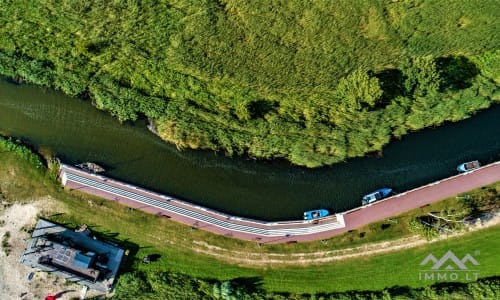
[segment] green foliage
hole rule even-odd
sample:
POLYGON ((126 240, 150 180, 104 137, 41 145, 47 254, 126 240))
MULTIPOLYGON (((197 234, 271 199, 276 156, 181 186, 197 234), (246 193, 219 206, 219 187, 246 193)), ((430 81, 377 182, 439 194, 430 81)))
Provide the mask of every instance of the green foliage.
POLYGON ((430 56, 417 57, 413 58, 411 62, 407 62, 403 69, 403 73, 406 78, 404 84, 407 94, 411 95, 415 98, 427 96, 435 96, 441 84, 441 77, 438 71, 434 57, 429 55, 430 56))
POLYGON ((148 284, 145 279, 138 274, 134 273, 125 273, 119 277, 119 279, 116 290, 115 297, 118 299, 147 299, 146 293, 150 291, 151 287, 148 284))
POLYGON ((500 83, 500 49, 490 52, 486 52, 483 54, 474 58, 474 62, 477 64, 480 71, 486 77, 491 79, 498 84, 500 83))
POLYGON ((233 294, 234 294, 234 288, 232 285, 231 281, 224 281, 220 286, 221 294, 221 298, 225 300, 232 300, 236 298, 233 294))
POLYGON ((250 299, 259 299, 258 293, 250 293, 242 286, 231 281, 215 282, 211 293, 207 291, 204 287, 210 285, 211 281, 192 277, 178 273, 171 272, 151 271, 134 271, 136 272, 126 273, 119 277, 116 289, 115 298, 118 299, 184 299, 188 300, 195 299, 220 299, 227 300, 250 299))
POLYGON ((215 284, 214 282, 213 289, 213 297, 216 299, 220 299, 221 297, 221 287, 220 282, 216 282, 215 284))
POLYGON ((428 240, 431 240, 438 237, 439 233, 438 229, 430 224, 428 225, 424 223, 419 219, 421 218, 415 218, 409 221, 409 230, 412 232, 420 234, 422 236, 428 240))
POLYGON ((313 167, 330 164, 379 150, 393 138, 426 127, 463 119, 499 100, 498 34, 496 28, 498 17, 497 2, 492 0, 454 1, 317 1, 253 1, 229 0, 177 1, 168 4, 156 1, 93 1, 20 0, 2 2, 0 9, 0 73, 18 80, 57 88, 69 95, 90 98, 97 107, 108 111, 122 121, 133 120, 145 116, 156 120, 159 136, 181 147, 221 150, 230 155, 247 155, 257 158, 285 158, 295 164, 313 167))
POLYGON ((336 96, 341 99, 342 105, 345 105, 352 109, 360 110, 363 104, 373 107, 382 95, 383 91, 381 90, 378 78, 369 76, 365 71, 357 70, 340 80, 336 90, 337 95, 336 96))
POLYGON ((41 170, 45 170, 44 164, 41 158, 24 145, 18 140, 15 141, 10 138, 5 138, 0 135, 0 148, 5 149, 10 152, 15 153, 19 158, 27 161, 34 167, 41 170))
POLYGON ((467 216, 471 218, 477 218, 496 211, 500 210, 500 190, 494 187, 481 187, 481 193, 470 194, 466 194, 457 196, 458 201, 464 206, 467 211, 467 216))
POLYGON ((210 282, 205 279, 194 278, 169 272, 152 271, 148 273, 140 272, 126 273, 119 277, 114 299, 213 299, 236 300, 253 299, 251 300, 266 299, 271 300, 290 299, 301 300, 324 299, 406 299, 496 299, 500 296, 500 279, 496 277, 483 279, 473 282, 446 285, 441 283, 420 288, 395 287, 378 291, 353 291, 333 293, 307 294, 273 293, 260 290, 249 292, 241 287, 235 286, 234 282, 229 280, 221 282, 217 281, 213 284, 214 292, 210 295, 199 289, 201 283, 210 282), (175 281, 175 286, 171 284, 171 277, 182 279, 181 281, 175 281), (165 281, 151 284, 151 280, 156 280, 160 278, 165 281), (193 283, 199 283, 194 287, 193 283), (186 294, 187 289, 190 293, 186 294))

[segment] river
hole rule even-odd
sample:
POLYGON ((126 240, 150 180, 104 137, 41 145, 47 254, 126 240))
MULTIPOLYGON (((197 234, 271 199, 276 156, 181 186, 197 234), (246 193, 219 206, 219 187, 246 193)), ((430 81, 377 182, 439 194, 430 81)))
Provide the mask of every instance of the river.
POLYGON ((106 113, 98 110, 85 101, 68 97, 56 91, 25 84, 17 85, 0 79, 0 133, 19 138, 33 146, 58 156, 64 162, 71 164, 87 161, 97 162, 107 168, 106 175, 131 183, 230 214, 265 220, 300 219, 303 211, 318 208, 326 208, 333 212, 343 211, 359 206, 361 196, 379 187, 388 186, 398 191, 403 191, 455 174, 456 165, 461 162, 477 159, 484 163, 500 160, 500 105, 495 106, 464 121, 410 134, 384 148, 383 157, 370 157, 354 159, 329 167, 310 169, 292 166, 283 161, 263 162, 242 158, 229 158, 211 151, 177 150, 175 146, 166 143, 147 130, 145 121, 121 124, 106 113))

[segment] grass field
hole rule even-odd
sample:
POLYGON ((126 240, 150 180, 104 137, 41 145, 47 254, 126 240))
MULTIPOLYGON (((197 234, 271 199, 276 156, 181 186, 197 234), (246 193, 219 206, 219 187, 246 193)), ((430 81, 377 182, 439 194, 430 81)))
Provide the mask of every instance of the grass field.
MULTIPOLYGON (((428 285, 435 281, 422 281, 418 280, 419 263, 431 252, 438 258, 450 249, 460 258, 470 252, 479 262, 480 278, 499 274, 497 264, 499 257, 497 250, 500 246, 500 227, 498 226, 467 234, 458 238, 453 238, 402 251, 332 262, 304 267, 267 265, 263 267, 242 266, 201 254, 192 250, 197 242, 203 241, 211 245, 236 251, 286 254, 303 253, 347 247, 364 243, 406 236, 410 234, 405 226, 395 226, 406 224, 411 217, 423 213, 418 210, 397 218, 395 225, 383 230, 380 225, 384 223, 370 225, 355 232, 330 239, 327 244, 319 242, 284 245, 264 245, 260 248, 254 243, 234 240, 178 224, 174 222, 127 208, 99 198, 65 191, 43 170, 34 168, 32 164, 23 159, 16 153, 0 148, 0 191, 7 201, 26 202, 49 196, 53 198, 58 208, 41 212, 43 216, 70 226, 75 226, 85 223, 94 231, 109 238, 116 239, 131 251, 126 268, 139 268, 148 271, 169 270, 197 277, 223 280, 237 278, 259 278, 265 290, 304 293, 326 292, 352 290, 378 290, 389 287, 398 286, 418 287, 428 285), (158 262, 148 265, 142 265, 137 261, 145 255, 153 253, 160 254, 161 258, 158 262), (358 233, 365 231, 366 235, 362 239, 358 233)), ((429 208, 437 211, 454 201, 450 199, 429 208)))

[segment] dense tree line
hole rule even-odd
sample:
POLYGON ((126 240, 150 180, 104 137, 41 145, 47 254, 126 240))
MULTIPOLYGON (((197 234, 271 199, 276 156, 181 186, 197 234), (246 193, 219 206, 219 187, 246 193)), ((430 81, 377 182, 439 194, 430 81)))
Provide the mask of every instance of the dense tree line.
POLYGON ((325 1, 314 2, 294 1, 242 1, 238 0, 170 1, 94 1, 19 0, 2 2, 0 9, 0 73, 18 80, 56 88, 67 94, 91 99, 97 107, 108 111, 122 121, 146 117, 154 120, 159 136, 181 147, 221 150, 231 155, 247 155, 257 158, 285 158, 295 164, 313 167, 330 164, 381 149, 388 142, 411 131, 463 119, 499 100, 500 64, 497 2, 492 0, 456 1, 325 1))
POLYGON ((354 291, 335 293, 303 294, 273 293, 265 291, 257 278, 240 278, 221 282, 217 281, 190 277, 185 275, 169 272, 145 272, 137 271, 132 273, 125 273, 119 278, 114 299, 187 299, 191 300, 198 299, 243 300, 283 300, 287 299, 302 300, 355 299, 378 299, 382 300, 397 299, 402 300, 429 299, 498 299, 500 295, 500 281, 498 277, 488 278, 466 283, 439 283, 422 288, 396 287, 390 288, 380 291, 354 291))

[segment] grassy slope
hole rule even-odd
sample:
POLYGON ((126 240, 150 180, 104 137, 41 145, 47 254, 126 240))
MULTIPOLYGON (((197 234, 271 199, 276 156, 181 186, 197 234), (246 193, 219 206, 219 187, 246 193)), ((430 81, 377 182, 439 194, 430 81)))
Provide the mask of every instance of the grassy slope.
MULTIPOLYGON (((365 289, 376 290, 395 285, 406 286, 422 286, 431 283, 418 281, 419 262, 430 252, 439 257, 450 248, 459 256, 478 250, 482 252, 477 258, 480 263, 481 277, 498 275, 496 250, 500 245, 500 231, 498 226, 461 237, 430 244, 415 249, 307 267, 279 267, 255 268, 239 266, 198 254, 191 250, 192 241, 206 241, 211 244, 234 250, 242 250, 257 251, 255 244, 228 239, 198 230, 192 232, 189 227, 137 211, 130 211, 124 207, 108 201, 82 194, 65 192, 39 171, 12 153, 0 148, 0 186, 2 194, 12 201, 19 201, 49 195, 58 201, 62 208, 58 211, 42 212, 50 218, 74 226, 85 223, 102 234, 125 242, 129 249, 140 258, 145 254, 158 253, 162 255, 160 262, 145 266, 135 263, 137 268, 167 269, 199 277, 225 279, 240 277, 260 277, 266 289, 271 291, 308 292, 317 292, 340 291, 354 289, 365 289)), ((350 245, 350 241, 357 233, 350 237, 346 236, 330 240, 327 248, 324 244, 317 243, 261 247, 262 251, 285 253, 331 249, 339 247, 334 242, 343 243, 344 247, 350 245)), ((392 234, 386 234, 393 239, 401 228, 395 230, 392 234)), ((377 240, 377 235, 368 235, 373 240, 377 240)), ((407 234, 406 230, 402 229, 403 235, 407 234)), ((358 237, 356 243, 361 243, 358 237)))
POLYGON ((148 0, 139 2, 95 0, 79 2, 18 0, 5 2, 0 8, 0 73, 60 89, 68 94, 93 97, 98 107, 108 110, 123 120, 145 115, 157 120, 159 135, 181 147, 220 149, 230 154, 246 153, 257 158, 285 158, 296 164, 313 167, 363 155, 369 151, 378 151, 393 137, 398 137, 409 131, 440 124, 444 121, 458 121, 498 100, 499 40, 497 0, 457 1, 320 1, 308 3, 301 1, 249 1, 233 0, 175 1, 168 3, 148 0), (449 84, 434 90, 415 96, 412 86, 403 92, 405 75, 417 80, 419 67, 412 60, 430 56, 433 62, 449 56, 462 57, 451 64, 438 64, 440 68, 449 84), (337 85, 355 71, 371 75, 373 90, 353 84, 339 93, 337 85), (377 96, 372 107, 363 102, 373 93, 379 95, 381 85, 383 96, 377 96))

